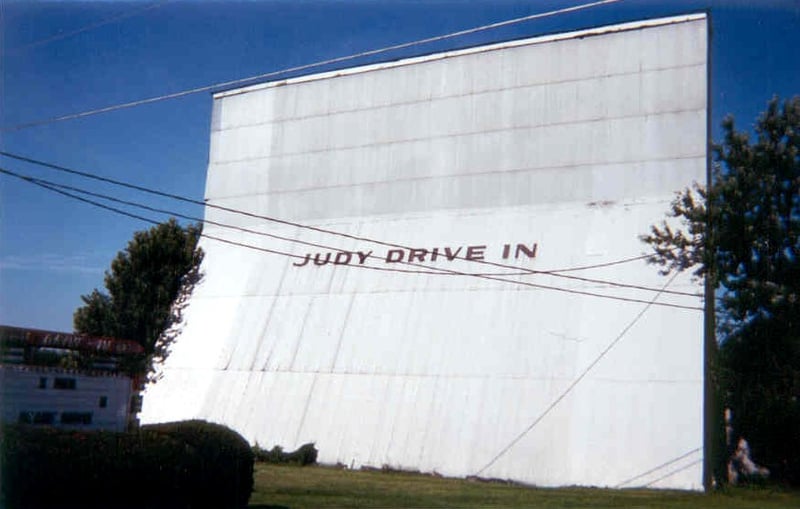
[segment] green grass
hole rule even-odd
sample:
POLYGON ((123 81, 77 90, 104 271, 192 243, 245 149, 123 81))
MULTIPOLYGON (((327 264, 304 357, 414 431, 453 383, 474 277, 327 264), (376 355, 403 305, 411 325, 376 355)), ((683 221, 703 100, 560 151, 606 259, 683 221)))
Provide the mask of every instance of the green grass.
POLYGON ((800 508, 800 492, 781 491, 766 488, 756 489, 732 489, 707 495, 699 493, 651 490, 615 490, 584 488, 538 489, 500 483, 452 479, 408 473, 375 471, 359 471, 322 467, 300 467, 257 464, 255 474, 255 488, 249 504, 250 509, 308 508, 329 507, 433 508, 439 507, 476 508, 528 507, 545 508, 579 508, 696 509, 710 508, 755 509, 800 508))

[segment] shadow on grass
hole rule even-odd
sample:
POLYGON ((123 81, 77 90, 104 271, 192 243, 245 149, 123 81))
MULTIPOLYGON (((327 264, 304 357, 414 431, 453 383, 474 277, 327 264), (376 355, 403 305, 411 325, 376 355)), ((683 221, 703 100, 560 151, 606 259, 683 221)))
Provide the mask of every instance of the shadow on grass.
POLYGON ((282 505, 259 504, 258 504, 256 505, 248 505, 248 509, 291 509, 290 507, 282 505))

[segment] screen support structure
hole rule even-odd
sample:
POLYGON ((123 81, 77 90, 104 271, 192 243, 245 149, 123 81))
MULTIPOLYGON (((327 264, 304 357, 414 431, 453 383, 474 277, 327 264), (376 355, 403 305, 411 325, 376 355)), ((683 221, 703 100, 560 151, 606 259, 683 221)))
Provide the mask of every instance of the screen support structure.
MULTIPOLYGON (((718 362, 718 344, 716 334, 715 298, 716 266, 707 267, 704 285, 705 316, 704 325, 704 405, 703 420, 704 424, 703 437, 703 485, 706 492, 711 491, 718 483, 723 481, 724 467, 725 462, 722 424, 723 410, 719 394, 717 370, 718 362)), ((708 40, 707 47, 707 125, 706 140, 708 144, 706 162, 706 189, 710 189, 713 182, 713 164, 711 112, 711 78, 712 74, 711 43, 711 21, 710 12, 706 12, 708 40)), ((713 203, 709 201, 705 204, 707 208, 706 240, 705 250, 712 249, 713 229, 711 210, 713 203)))

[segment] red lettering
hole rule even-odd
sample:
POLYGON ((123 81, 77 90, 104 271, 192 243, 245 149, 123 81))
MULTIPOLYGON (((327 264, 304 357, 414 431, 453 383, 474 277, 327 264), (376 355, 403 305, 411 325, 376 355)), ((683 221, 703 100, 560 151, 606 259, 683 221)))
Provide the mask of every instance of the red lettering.
POLYGON ((408 261, 413 262, 417 257, 419 262, 425 262, 425 257, 429 251, 426 249, 410 249, 409 254, 408 261))
POLYGON ((386 256, 385 263, 392 263, 399 262, 403 261, 404 257, 404 251, 399 249, 393 249, 388 251, 386 256))
POLYGON ((467 260, 484 260, 484 251, 486 248, 485 244, 478 246, 470 246, 467 248, 466 257, 467 260))
POLYGON ((462 249, 462 247, 460 247, 453 252, 449 247, 445 247, 444 249, 445 251, 445 255, 448 261, 451 261, 455 259, 458 255, 462 249))
POLYGON ((518 259, 521 253, 525 254, 529 258, 535 258, 538 245, 535 242, 529 250, 526 244, 517 244, 515 254, 515 258, 518 259))

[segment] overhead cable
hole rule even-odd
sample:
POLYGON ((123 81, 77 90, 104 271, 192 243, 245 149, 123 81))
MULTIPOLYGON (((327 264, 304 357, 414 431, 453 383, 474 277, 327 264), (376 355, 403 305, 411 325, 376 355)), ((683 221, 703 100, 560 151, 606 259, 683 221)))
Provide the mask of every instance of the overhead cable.
MULTIPOLYGON (((342 252, 348 252, 344 249, 292 238, 204 219, 170 210, 156 207, 99 193, 76 187, 17 173, 0 167, 0 173, 15 177, 28 182, 71 198, 79 198, 69 193, 62 192, 58 190, 72 191, 84 195, 161 214, 169 215, 187 220, 242 232, 310 246, 342 252)), ((409 270, 361 265, 355 267, 382 271, 417 274, 458 275, 440 272, 447 270, 433 267, 429 271, 409 270)), ((303 260, 305 256, 274 250, 265 250, 270 253, 303 260)), ((144 220, 152 224, 159 224, 155 220, 134 214, 124 214, 135 219, 144 220)), ((102 207, 113 212, 123 212, 119 209, 102 207)), ((236 242, 238 246, 258 248, 257 246, 246 245, 236 242)), ((80 200, 88 204, 97 205, 95 201, 80 200)), ((217 240, 222 240, 216 237, 205 235, 201 236, 217 240)), ((420 265, 403 261, 398 261, 402 263, 416 266, 420 265)), ((368 258, 381 258, 369 254, 368 258)), ((482 275, 469 273, 469 275, 482 275)), ((515 274, 502 274, 506 275, 517 275, 515 274)))
POLYGON ((68 38, 81 33, 125 19, 139 15, 145 12, 157 9, 172 1, 173 0, 163 0, 159 2, 125 11, 117 15, 106 18, 70 31, 61 33, 36 41, 17 47, 6 50, 6 54, 13 53, 17 53, 47 44, 51 42, 68 38))
MULTIPOLYGON (((383 246, 408 250, 410 247, 395 243, 360 236, 290 221, 270 216, 257 214, 191 198, 184 196, 105 177, 92 173, 77 170, 0 150, 0 155, 47 168, 146 193, 219 210, 226 212, 315 232, 383 246)), ((540 270, 521 268, 516 266, 483 260, 475 260, 460 256, 452 257, 455 259, 515 271, 515 273, 501 273, 497 274, 487 273, 481 274, 487 276, 498 275, 502 276, 519 275, 545 275, 578 281, 653 292, 663 292, 659 289, 646 286, 623 283, 593 278, 588 278, 561 273, 599 267, 604 267, 649 258, 654 255, 643 255, 643 256, 577 268, 568 268, 552 270, 540 270)), ((663 293, 693 297, 701 297, 694 293, 670 290, 663 293)), ((309 244, 318 247, 322 247, 317 244, 309 244)), ((341 249, 327 247, 340 251, 341 249)), ((273 237, 276 235, 264 234, 273 237)), ((293 243, 297 240, 288 240, 293 243)))
POLYGON ((85 117, 191 95, 206 92, 239 86, 291 73, 308 70, 327 65, 335 64, 406 48, 440 41, 502 27, 543 18, 574 12, 599 6, 618 2, 623 0, 601 0, 569 7, 520 17, 445 34, 384 47, 348 55, 282 69, 244 78, 198 87, 177 92, 128 102, 61 116, 0 128, 0 132, 7 132, 20 130, 36 126, 85 117))
MULTIPOLYGON (((509 279, 501 277, 460 271, 437 267, 432 267, 404 261, 404 265, 426 268, 461 276, 472 277, 529 287, 587 296, 634 303, 645 303, 652 306, 653 301, 602 294, 579 290, 509 279)), ((23 175, 4 168, 0 168, 0 173, 14 177, 73 199, 133 218, 145 221, 151 224, 158 224, 158 221, 135 214, 85 198, 64 190, 59 187, 70 187, 57 184, 46 183, 40 179, 23 175)), ((228 244, 292 258, 306 258, 299 255, 252 245, 202 233, 203 237, 228 244)), ((698 311, 703 311, 702 307, 665 303, 654 303, 660 306, 698 311)), ((373 270, 381 270, 389 272, 410 272, 399 269, 359 265, 354 265, 353 267, 369 268, 373 270)), ((123 201, 112 197, 103 199, 119 202, 123 201)), ((139 204, 134 206, 154 210, 148 206, 139 204)), ((172 213, 158 209, 160 213, 172 213)), ((97 196, 99 193, 86 192, 97 196)), ((181 216, 186 218, 191 216, 181 216)))
POLYGON ((677 468, 658 478, 644 485, 644 487, 650 487, 658 482, 690 468, 702 462, 704 458, 700 458, 692 462, 681 467, 677 468))
POLYGON ((628 479, 614 486, 614 489, 619 489, 637 480, 652 474, 669 466, 702 450, 703 449, 698 447, 690 451, 670 460, 628 479))

